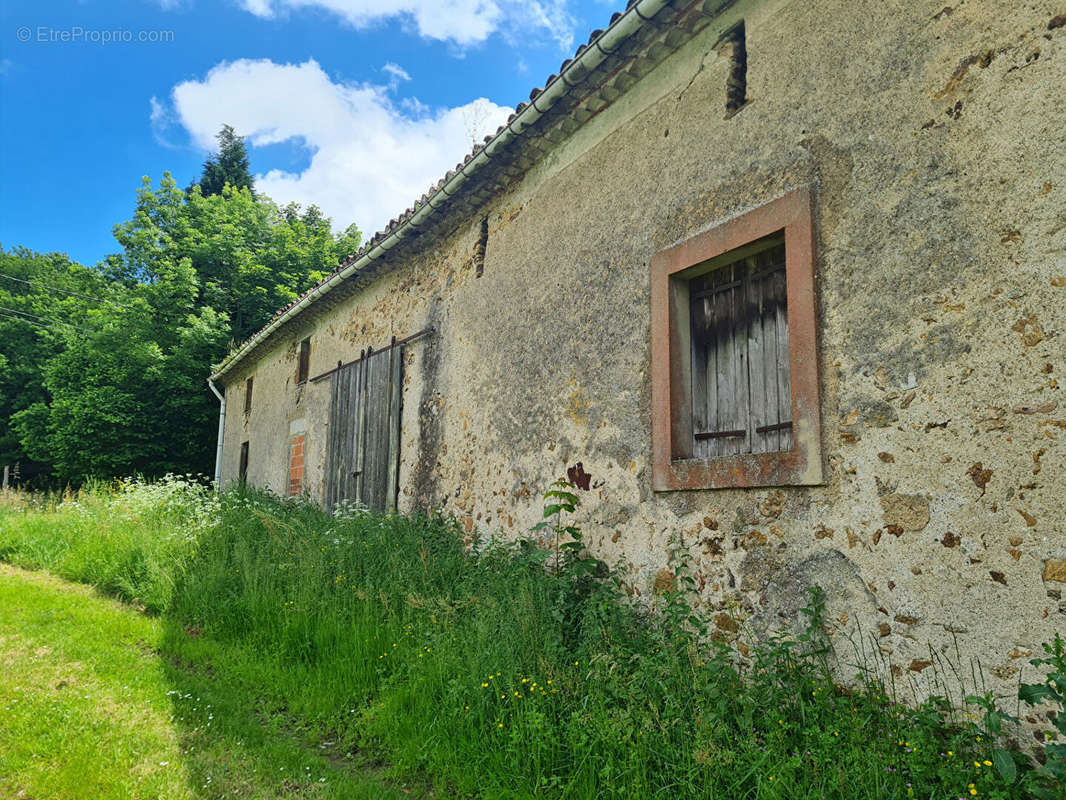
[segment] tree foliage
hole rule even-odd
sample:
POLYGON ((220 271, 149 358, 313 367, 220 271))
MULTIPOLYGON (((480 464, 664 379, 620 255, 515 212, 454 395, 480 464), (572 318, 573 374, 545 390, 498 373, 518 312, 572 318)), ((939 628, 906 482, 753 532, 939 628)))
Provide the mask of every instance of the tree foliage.
POLYGON ((243 138, 237 135, 233 127, 227 124, 220 131, 216 137, 219 143, 218 153, 208 158, 203 167, 203 172, 198 184, 204 196, 220 195, 228 186, 238 189, 246 189, 254 193, 254 180, 251 174, 249 163, 243 138))
MULTIPOLYGON (((37 462, 62 481, 76 483, 88 476, 110 477, 134 473, 155 476, 171 472, 210 473, 218 406, 205 383, 211 365, 221 360, 231 344, 242 341, 267 322, 274 311, 297 297, 358 247, 360 235, 354 225, 338 236, 317 207, 278 206, 264 196, 253 195, 250 186, 224 185, 219 193, 206 193, 199 184, 183 192, 167 172, 155 189, 146 177, 137 193, 133 217, 112 229, 121 250, 94 267, 82 266, 59 254, 41 255, 24 249, 0 250, 0 273, 38 285, 0 278, 0 318, 0 464, 37 462)), ((214 161, 223 165, 234 155, 221 152, 214 161)))
POLYGON ((76 327, 87 325, 89 307, 96 304, 77 295, 105 298, 114 292, 114 288, 98 271, 81 266, 62 254, 40 255, 22 247, 10 251, 0 250, 0 465, 19 464, 24 477, 31 477, 46 466, 36 463, 31 451, 36 443, 32 440, 25 446, 13 420, 15 413, 48 401, 48 394, 42 379, 43 369, 50 360, 63 351, 68 336, 76 327))
POLYGON ((115 226, 113 234, 124 250, 108 262, 109 273, 118 280, 151 280, 177 261, 187 258, 199 281, 197 301, 226 314, 231 321, 234 340, 242 340, 262 326, 275 310, 288 303, 335 268, 337 262, 356 250, 361 237, 354 225, 339 236, 332 235, 330 222, 314 205, 304 210, 294 203, 281 209, 268 198, 253 196, 249 190, 227 186, 221 194, 205 196, 197 185, 184 193, 167 172, 155 191, 147 178, 139 191, 133 219, 115 226))

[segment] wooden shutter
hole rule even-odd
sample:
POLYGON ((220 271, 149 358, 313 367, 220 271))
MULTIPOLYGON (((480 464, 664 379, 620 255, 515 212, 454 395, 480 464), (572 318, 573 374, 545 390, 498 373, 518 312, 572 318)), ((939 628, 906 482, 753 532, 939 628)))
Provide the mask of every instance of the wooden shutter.
POLYGON ((249 456, 249 442, 247 440, 241 444, 238 477, 241 482, 245 482, 247 479, 247 475, 249 456))
POLYGON ((327 452, 325 504, 329 511, 341 500, 352 500, 363 503, 378 512, 396 508, 398 485, 402 382, 403 345, 376 352, 370 352, 359 360, 336 370, 331 376, 331 396, 327 452))
POLYGON ((689 281, 692 357, 693 457, 701 459, 738 454, 771 452, 792 449, 786 280, 784 243, 776 243, 689 281))

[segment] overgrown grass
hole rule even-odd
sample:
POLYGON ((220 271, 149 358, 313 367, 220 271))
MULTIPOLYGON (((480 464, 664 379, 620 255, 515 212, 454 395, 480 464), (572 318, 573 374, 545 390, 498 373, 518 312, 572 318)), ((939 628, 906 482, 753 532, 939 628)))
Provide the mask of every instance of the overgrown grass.
POLYGON ((64 502, 51 511, 0 511, 0 552, 8 559, 98 583, 162 611, 169 631, 162 648, 176 659, 203 660, 194 650, 211 642, 210 673, 245 705, 265 710, 335 752, 384 756, 400 773, 429 775, 445 796, 493 798, 967 798, 1062 797, 1062 787, 990 734, 987 713, 962 727, 948 727, 938 700, 914 710, 893 704, 874 682, 847 689, 833 683, 819 653, 819 607, 813 603, 811 635, 804 643, 779 638, 758 645, 743 664, 724 646, 706 644, 680 590, 664 596, 651 616, 626 603, 611 577, 575 552, 556 570, 537 547, 489 542, 468 544, 447 521, 373 515, 352 510, 338 518, 252 492, 233 492, 216 501, 191 491, 198 521, 217 513, 217 524, 195 523, 188 533, 178 504, 165 513, 145 512, 145 523, 109 517, 107 509, 128 507, 129 497, 83 499, 94 525, 64 502), (154 563, 150 568, 131 568, 121 553, 127 546, 154 563))
POLYGON ((217 524, 221 507, 219 496, 202 484, 173 475, 154 483, 137 480, 118 481, 112 484, 92 483, 81 492, 32 495, 10 492, 0 495, 0 559, 27 568, 45 568, 61 577, 89 584, 156 613, 168 608, 183 565, 192 560, 200 535, 217 524))

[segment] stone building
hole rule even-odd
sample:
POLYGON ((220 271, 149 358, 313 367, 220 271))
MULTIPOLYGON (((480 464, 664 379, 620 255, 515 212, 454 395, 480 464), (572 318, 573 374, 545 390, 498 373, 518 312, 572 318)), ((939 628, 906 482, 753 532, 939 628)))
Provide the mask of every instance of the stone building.
POLYGON ((1059 383, 1066 364, 1066 10, 1058 0, 637 0, 587 41, 500 129, 352 258, 216 367, 211 379, 226 390, 219 462, 223 484, 242 478, 284 495, 304 493, 328 506, 345 498, 406 511, 440 507, 470 531, 523 536, 540 517, 542 491, 577 461, 592 478, 578 517, 595 555, 621 567, 633 595, 650 596, 674 539, 691 553, 704 605, 741 617, 754 629, 794 616, 812 582, 829 589, 830 620, 844 632, 864 631, 869 658, 920 692, 930 690, 937 660, 981 664, 989 687, 1010 694, 1030 653, 1066 626, 1066 408, 1059 383))

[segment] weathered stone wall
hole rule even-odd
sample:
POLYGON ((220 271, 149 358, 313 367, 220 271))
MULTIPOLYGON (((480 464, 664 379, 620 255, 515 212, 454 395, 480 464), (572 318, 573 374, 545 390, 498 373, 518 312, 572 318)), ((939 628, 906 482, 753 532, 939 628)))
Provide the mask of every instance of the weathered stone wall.
POLYGON ((674 536, 692 553, 704 604, 739 617, 754 631, 794 615, 812 581, 830 588, 831 621, 845 632, 866 631, 867 659, 923 693, 951 671, 936 661, 980 662, 989 686, 1009 695, 1028 654, 1066 626, 1066 407, 1058 382, 1066 364, 1066 27, 1048 27, 1062 5, 1051 1, 754 0, 737 4, 485 208, 490 224, 484 274, 476 278, 473 261, 481 219, 466 219, 455 232, 403 258, 357 294, 227 375, 232 408, 226 429, 225 476, 236 476, 240 440, 251 438, 250 481, 283 489, 289 421, 307 419, 309 490, 321 494, 329 381, 295 388, 296 342, 312 334, 312 375, 431 324, 439 332, 408 347, 402 435, 401 508, 441 507, 471 529, 521 536, 539 517, 541 491, 579 459, 595 480, 579 518, 598 557, 622 565, 631 593, 648 597, 674 536), (812 186, 816 201, 820 355, 827 484, 821 487, 653 493, 650 479, 649 262, 652 253, 802 184, 812 186), (718 32, 742 17, 746 20, 749 105, 725 119, 726 62, 713 48, 718 32), (242 379, 256 375, 251 418, 241 415, 242 379))

